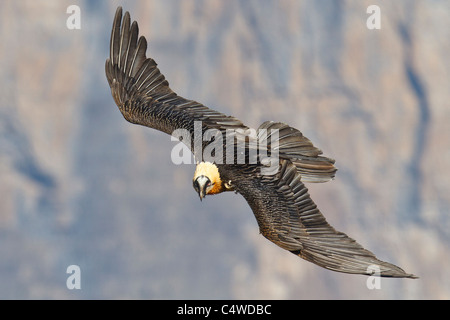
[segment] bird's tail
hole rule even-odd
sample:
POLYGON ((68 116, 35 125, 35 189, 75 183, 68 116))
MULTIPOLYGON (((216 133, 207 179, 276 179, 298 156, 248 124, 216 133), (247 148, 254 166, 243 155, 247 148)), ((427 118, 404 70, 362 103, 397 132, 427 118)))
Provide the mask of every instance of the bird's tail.
POLYGON ((301 176, 302 182, 326 182, 333 179, 337 170, 334 165, 335 161, 327 157, 321 156, 322 151, 314 146, 310 140, 303 135, 300 131, 285 124, 279 122, 265 121, 258 129, 258 133, 267 131, 267 138, 269 150, 278 151, 279 157, 290 160, 296 167, 298 172, 301 176), (277 145, 271 146, 272 141, 271 137, 276 131, 278 134, 277 145))

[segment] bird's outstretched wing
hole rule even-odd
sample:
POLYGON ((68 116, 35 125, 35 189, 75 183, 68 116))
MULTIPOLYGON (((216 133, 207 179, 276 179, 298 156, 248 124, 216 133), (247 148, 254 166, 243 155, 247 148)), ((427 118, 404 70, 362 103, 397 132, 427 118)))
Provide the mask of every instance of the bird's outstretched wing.
POLYGON ((111 90, 114 99, 125 119, 133 123, 151 127, 170 134, 177 129, 186 129, 192 132, 194 127, 194 121, 201 121, 204 129, 211 128, 222 130, 240 128, 246 128, 242 122, 234 117, 228 116, 208 108, 200 103, 180 97, 170 89, 168 82, 158 68, 154 60, 146 57, 147 42, 144 36, 139 37, 138 25, 136 21, 131 24, 130 15, 127 11, 122 20, 122 8, 118 6, 113 23, 110 44, 110 57, 106 60, 105 71, 111 90))
POLYGON ((307 189, 301 181, 300 176, 295 166, 288 160, 281 160, 279 172, 272 176, 259 175, 257 170, 251 173, 247 172, 238 173, 241 170, 234 170, 234 187, 236 191, 242 194, 250 206, 257 220, 262 235, 279 246, 313 263, 330 270, 347 273, 368 275, 378 271, 380 276, 389 277, 400 277, 415 278, 416 276, 406 273, 400 268, 392 264, 380 260, 371 252, 365 249, 354 240, 343 233, 335 230, 326 220, 310 197, 307 189), (238 174, 243 174, 240 180, 238 174))

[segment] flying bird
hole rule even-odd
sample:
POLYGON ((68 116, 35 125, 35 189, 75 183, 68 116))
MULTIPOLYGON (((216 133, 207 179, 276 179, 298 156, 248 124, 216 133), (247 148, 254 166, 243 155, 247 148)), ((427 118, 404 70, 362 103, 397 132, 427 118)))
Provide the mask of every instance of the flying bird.
POLYGON ((171 135, 175 130, 182 129, 189 133, 181 140, 189 147, 196 157, 213 141, 227 148, 222 156, 215 150, 216 161, 199 161, 194 174, 193 187, 201 199, 208 195, 231 191, 243 196, 255 215, 261 235, 280 247, 304 259, 329 270, 352 274, 375 275, 387 277, 417 278, 392 264, 382 261, 347 235, 334 229, 326 220, 309 195, 305 182, 325 182, 334 178, 336 170, 333 159, 322 156, 322 151, 317 148, 298 130, 284 123, 268 121, 260 125, 255 136, 245 134, 251 129, 236 118, 220 113, 192 100, 181 97, 174 92, 152 58, 146 56, 147 42, 144 36, 140 36, 136 20, 131 23, 129 11, 122 16, 122 8, 118 7, 114 18, 110 41, 110 55, 105 64, 106 75, 113 98, 124 118, 131 123, 150 127, 171 135), (265 136, 267 142, 264 151, 277 155, 276 161, 268 161, 258 157, 250 159, 255 147, 255 141, 265 136), (195 136, 196 127, 203 134, 210 129, 220 134, 210 141, 195 136), (232 163, 225 161, 225 154, 232 152, 232 163), (233 138, 231 145, 225 145, 225 138, 229 137, 233 138), (239 141, 244 142, 244 149, 239 149, 239 141), (237 161, 240 156, 244 158, 244 163, 237 161), (269 167, 276 169, 265 173, 269 167))

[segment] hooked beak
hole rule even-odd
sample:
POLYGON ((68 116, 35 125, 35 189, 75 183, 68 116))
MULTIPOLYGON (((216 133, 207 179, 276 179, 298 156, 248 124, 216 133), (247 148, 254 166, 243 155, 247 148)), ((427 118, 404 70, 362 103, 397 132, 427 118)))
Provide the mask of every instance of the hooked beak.
POLYGON ((210 179, 207 177, 203 175, 199 176, 198 176, 194 182, 194 186, 195 190, 198 192, 201 202, 206 195, 206 189, 211 183, 210 179))

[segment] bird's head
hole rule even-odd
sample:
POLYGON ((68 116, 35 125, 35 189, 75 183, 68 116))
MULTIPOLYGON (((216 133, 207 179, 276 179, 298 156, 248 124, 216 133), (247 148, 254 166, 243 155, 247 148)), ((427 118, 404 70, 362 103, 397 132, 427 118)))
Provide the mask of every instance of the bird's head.
POLYGON ((208 162, 201 162, 197 164, 197 166, 194 175, 193 182, 193 186, 199 196, 201 201, 207 194, 216 194, 222 192, 222 183, 218 169, 216 165, 212 163, 208 162))

